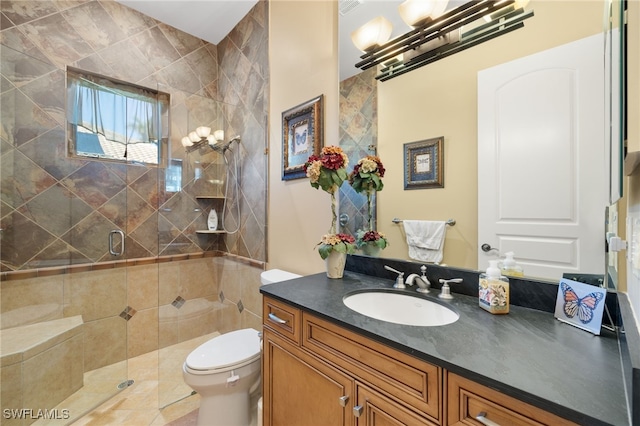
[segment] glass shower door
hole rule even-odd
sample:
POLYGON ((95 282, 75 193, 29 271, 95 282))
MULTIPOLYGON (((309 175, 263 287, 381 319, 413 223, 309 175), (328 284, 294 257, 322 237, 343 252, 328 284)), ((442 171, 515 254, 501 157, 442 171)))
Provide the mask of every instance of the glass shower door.
MULTIPOLYGON (((126 263, 109 252, 110 232, 115 229, 125 232, 123 213, 127 211, 127 167, 86 159, 74 158, 67 156, 65 92, 65 72, 47 60, 3 45, 1 60, 2 84, 0 98, 1 115, 0 166, 1 193, 0 214, 1 221, 0 258, 3 274, 0 296, 0 350, 2 357, 1 406, 7 424, 53 419, 65 423, 72 422, 115 394, 128 383, 127 350, 128 281, 126 263)), ((112 236, 114 251, 122 248, 117 234, 112 236)))

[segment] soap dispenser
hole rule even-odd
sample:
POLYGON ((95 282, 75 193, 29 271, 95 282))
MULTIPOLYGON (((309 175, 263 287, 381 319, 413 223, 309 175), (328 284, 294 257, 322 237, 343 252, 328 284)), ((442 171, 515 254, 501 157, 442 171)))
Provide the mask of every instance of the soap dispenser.
POLYGON ((485 273, 480 274, 479 281, 479 306, 483 309, 493 314, 507 314, 509 311, 509 281, 507 277, 501 275, 500 269, 498 267, 498 260, 490 260, 489 263, 490 264, 485 273))
POLYGON ((502 261, 502 266, 501 271, 502 275, 516 277, 523 277, 524 275, 523 268, 515 261, 514 256, 514 252, 505 252, 505 258, 503 262, 502 261))

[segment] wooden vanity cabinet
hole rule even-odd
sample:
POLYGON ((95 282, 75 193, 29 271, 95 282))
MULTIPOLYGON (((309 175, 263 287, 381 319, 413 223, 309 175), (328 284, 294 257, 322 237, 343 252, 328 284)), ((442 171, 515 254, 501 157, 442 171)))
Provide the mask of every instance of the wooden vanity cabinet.
POLYGON ((263 422, 265 426, 390 425, 440 425, 442 416, 442 370, 437 367, 384 346, 276 300, 263 297, 263 422))
POLYGON ((536 425, 554 425, 563 426, 576 424, 552 414, 470 380, 449 372, 447 376, 448 407, 447 420, 447 425, 476 425, 484 423, 478 420, 478 415, 488 422, 484 424, 505 426, 536 425))
POLYGON ((263 297, 263 420, 264 426, 324 426, 449 425, 483 425, 478 418, 482 413, 490 425, 576 425, 564 419, 382 344, 323 319, 268 297, 263 297))

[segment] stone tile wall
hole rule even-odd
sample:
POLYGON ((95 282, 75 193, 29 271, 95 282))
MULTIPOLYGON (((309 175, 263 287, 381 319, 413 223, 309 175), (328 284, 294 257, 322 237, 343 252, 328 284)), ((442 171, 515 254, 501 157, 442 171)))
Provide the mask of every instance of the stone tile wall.
MULTIPOLYGON (((377 139, 377 90, 376 69, 372 68, 340 82, 340 104, 339 108, 340 138, 339 145, 345 152, 349 159, 349 173, 360 159, 367 155, 376 155, 377 139)), ((355 236, 357 230, 366 228, 368 215, 366 196, 355 192, 346 182, 340 189, 339 208, 340 215, 346 214, 350 217, 348 223, 342 227, 342 231, 355 236)), ((376 204, 374 195, 374 228, 375 230, 376 204)))
POLYGON ((40 1, 2 1, 2 30, 0 34, 2 70, 1 86, 2 130, 0 134, 1 178, 0 220, 3 231, 0 264, 4 272, 60 265, 117 260, 108 254, 106 240, 110 229, 122 229, 127 233, 125 258, 134 258, 222 249, 257 260, 265 260, 265 134, 268 79, 266 45, 266 2, 260 2, 217 47, 111 1, 42 2, 40 1), (86 160, 65 157, 65 69, 68 65, 171 93, 170 156, 182 164, 182 191, 170 192, 165 187, 165 169, 86 160), (196 195, 222 194, 222 187, 202 188, 202 181, 225 181, 225 166, 221 155, 210 150, 186 155, 180 143, 181 138, 196 127, 210 122, 223 124, 228 137, 239 134, 243 141, 233 154, 240 164, 240 192, 229 196, 225 227, 239 232, 222 237, 196 234, 197 229, 206 229, 206 215, 212 206, 197 200, 196 195), (195 179, 196 160, 204 173, 200 182, 195 179), (237 202, 240 206, 240 218, 235 212, 237 202))

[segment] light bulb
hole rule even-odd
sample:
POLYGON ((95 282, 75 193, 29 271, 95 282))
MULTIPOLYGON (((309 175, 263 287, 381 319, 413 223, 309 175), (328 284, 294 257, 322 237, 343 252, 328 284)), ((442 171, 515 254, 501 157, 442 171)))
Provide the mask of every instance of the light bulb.
POLYGON ((216 145, 218 142, 214 136, 215 135, 208 135, 206 138, 208 142, 209 145, 212 146, 216 145))
POLYGON ((390 38, 392 30, 392 25, 390 21, 382 16, 380 16, 369 21, 353 32, 351 34, 352 41, 359 50, 366 52, 377 46, 384 44, 390 38))
POLYGON ((214 133, 215 140, 218 141, 223 141, 224 139, 224 131, 222 130, 216 130, 214 133))
POLYGON ((201 138, 205 138, 210 135, 211 131, 211 127, 201 126, 196 129, 196 131, 197 135, 201 138))
POLYGON ((188 137, 193 143, 197 142, 201 139, 195 131, 193 131, 189 133, 188 137))
POLYGON ((193 145, 193 143, 189 137, 187 136, 186 136, 181 139, 181 143, 185 148, 193 145))

